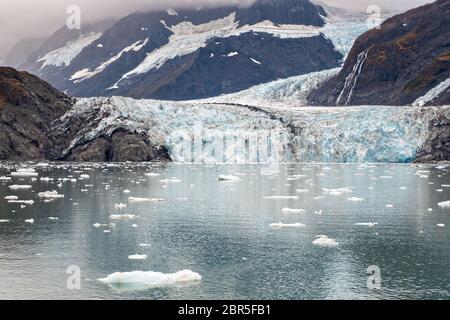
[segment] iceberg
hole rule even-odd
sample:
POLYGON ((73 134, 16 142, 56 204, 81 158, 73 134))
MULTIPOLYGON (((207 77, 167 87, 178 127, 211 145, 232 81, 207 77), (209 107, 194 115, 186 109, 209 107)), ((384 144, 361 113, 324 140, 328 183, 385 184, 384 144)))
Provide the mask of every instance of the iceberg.
POLYGON ((334 239, 328 238, 328 237, 324 235, 320 235, 315 238, 317 239, 313 241, 313 244, 319 246, 330 247, 334 247, 339 245, 339 243, 334 239))
POLYGON ((124 286, 131 285, 141 285, 149 287, 155 287, 173 285, 201 281, 202 278, 201 275, 190 270, 184 270, 171 274, 166 274, 158 272, 149 271, 147 272, 141 271, 125 272, 121 273, 121 272, 114 273, 109 275, 105 278, 98 279, 100 282, 111 285, 119 285, 124 286))
POLYGON ((444 202, 439 202, 438 205, 440 208, 445 209, 450 209, 450 201, 446 201, 444 202))

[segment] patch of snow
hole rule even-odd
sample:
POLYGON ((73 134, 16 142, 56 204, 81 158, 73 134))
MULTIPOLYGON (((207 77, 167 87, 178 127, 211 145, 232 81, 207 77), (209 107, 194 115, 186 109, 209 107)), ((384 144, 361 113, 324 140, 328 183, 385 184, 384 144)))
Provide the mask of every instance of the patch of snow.
POLYGON ((92 33, 87 35, 82 35, 76 40, 67 42, 65 46, 48 53, 37 61, 39 62, 43 62, 41 69, 47 66, 64 67, 69 66, 72 60, 81 53, 82 50, 101 37, 103 33, 92 33))
POLYGON ((416 100, 412 105, 415 107, 422 107, 431 102, 437 98, 450 87, 450 78, 449 78, 444 81, 443 81, 429 91, 423 96, 417 99, 416 100))

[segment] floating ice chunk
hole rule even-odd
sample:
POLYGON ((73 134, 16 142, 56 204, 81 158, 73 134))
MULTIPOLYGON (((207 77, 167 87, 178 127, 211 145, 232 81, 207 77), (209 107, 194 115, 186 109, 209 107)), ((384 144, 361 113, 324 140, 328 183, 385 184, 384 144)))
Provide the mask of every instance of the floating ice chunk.
POLYGON ((310 191, 307 189, 296 189, 296 193, 307 193, 310 191))
POLYGON ((118 204, 116 204, 114 205, 115 209, 120 210, 122 210, 126 208, 127 206, 126 204, 120 203, 118 204))
POLYGON ((379 224, 374 222, 370 222, 368 223, 356 223, 353 225, 358 226, 374 227, 378 225, 379 224))
POLYGON ((94 223, 93 226, 95 228, 100 228, 102 225, 99 223, 94 223))
POLYGON ((450 188, 450 185, 442 184, 441 186, 444 188, 450 188))
POLYGON ((38 194, 39 199, 40 198, 51 199, 55 199, 64 198, 64 195, 58 194, 58 192, 56 191, 45 191, 47 192, 42 192, 38 194))
POLYGON ((106 278, 98 279, 100 282, 111 285, 142 285, 150 287, 173 285, 180 283, 184 283, 200 281, 202 279, 201 275, 190 270, 184 270, 176 273, 170 274, 165 274, 158 272, 149 271, 147 272, 139 271, 120 273, 114 273, 107 276, 106 278))
POLYGON ((145 255, 141 255, 135 254, 136 255, 132 255, 128 256, 128 259, 131 260, 147 260, 148 256, 144 254, 145 255))
POLYGON ((127 194, 131 193, 131 191, 127 189, 122 192, 126 194, 127 194))
POLYGON ((33 169, 23 168, 25 169, 19 169, 15 172, 12 172, 11 175, 13 177, 37 177, 38 175, 38 173, 33 169))
POLYGON ((54 221, 59 220, 59 218, 57 217, 49 217, 49 220, 54 221))
POLYGON ((132 227, 134 228, 138 228, 138 225, 137 224, 133 224, 132 227))
POLYGON ((177 10, 176 12, 173 8, 170 8, 166 10, 167 14, 171 16, 178 16, 177 10))
POLYGON ((146 173, 145 176, 152 177, 156 177, 161 175, 157 173, 156 173, 146 173))
POLYGON ((104 230, 103 232, 108 234, 112 232, 109 230, 104 230))
POLYGON ((436 192, 438 192, 442 193, 443 191, 443 189, 436 189, 436 192))
POLYGON ((7 196, 3 198, 6 200, 18 200, 18 197, 16 196, 7 196))
POLYGON ((144 243, 142 243, 138 245, 140 246, 138 247, 151 247, 151 244, 144 243))
POLYGON ((1 218, 0 223, 7 223, 11 221, 7 219, 6 219, 2 219, 1 218))
POLYGON ((334 247, 339 245, 339 243, 334 239, 328 238, 328 237, 324 235, 320 235, 316 237, 317 239, 313 241, 314 246, 315 245, 322 246, 327 246, 334 247))
POLYGON ((273 200, 284 200, 297 199, 300 197, 296 196, 266 196, 268 197, 264 197, 264 199, 273 200))
POLYGON ((8 200, 8 203, 16 204, 33 205, 34 203, 34 201, 32 200, 8 200))
POLYGON ((390 204, 388 204, 384 207, 389 208, 394 208, 394 205, 390 204))
POLYGON ((54 180, 54 178, 46 177, 42 177, 41 176, 40 181, 45 182, 55 181, 54 180))
POLYGON ((260 65, 263 64, 259 61, 253 58, 250 58, 252 62, 254 62, 256 64, 260 65))
POLYGON ((445 227, 445 224, 437 224, 438 227, 443 227, 441 228, 445 227))
POLYGON ((441 208, 445 209, 449 209, 450 207, 450 201, 444 201, 446 202, 442 202, 438 203, 438 206, 441 208))
POLYGON ((229 175, 219 175, 218 178, 219 181, 230 181, 235 182, 240 181, 240 178, 235 176, 229 175))
POLYGON ((230 52, 228 55, 227 53, 227 57, 231 57, 235 56, 239 54, 239 53, 235 51, 234 52, 230 52))
POLYGON ((14 190, 25 190, 30 189, 33 187, 30 185, 13 185, 9 186, 9 189, 14 190))
POLYGON ((88 179, 91 177, 87 174, 81 174, 80 177, 82 179, 88 179))
POLYGON ((24 221, 26 222, 24 223, 34 224, 34 219, 28 219, 24 221))
POLYGON ((361 202, 365 201, 363 198, 353 197, 349 198, 348 197, 348 201, 355 202, 361 202))
POLYGON ((282 211, 282 213, 304 213, 307 212, 303 209, 295 209, 287 208, 283 208, 282 211))
POLYGON ((427 210, 428 212, 432 212, 434 210, 432 208, 428 208, 427 210))
POLYGON ((323 192, 330 195, 336 195, 334 196, 345 194, 343 193, 349 194, 347 193, 352 193, 352 190, 348 188, 342 188, 332 189, 322 188, 323 192))
POLYGON ((299 228, 306 227, 306 225, 299 223, 287 224, 283 223, 279 222, 281 223, 273 223, 268 226, 273 229, 290 228, 299 228))
POLYGON ((179 183, 182 181, 179 179, 175 178, 171 178, 169 179, 163 179, 159 181, 162 183, 166 183, 164 184, 171 183, 179 183))
POLYGON ((110 215, 110 219, 113 220, 133 220, 137 218, 137 216, 136 215, 126 214, 124 215, 110 215))
POLYGON ((133 197, 129 197, 128 200, 130 203, 134 203, 151 202, 161 202, 165 201, 164 199, 160 198, 147 198, 133 197))
POLYGON ((322 210, 317 210, 319 211, 314 211, 314 214, 317 215, 322 215, 322 210))

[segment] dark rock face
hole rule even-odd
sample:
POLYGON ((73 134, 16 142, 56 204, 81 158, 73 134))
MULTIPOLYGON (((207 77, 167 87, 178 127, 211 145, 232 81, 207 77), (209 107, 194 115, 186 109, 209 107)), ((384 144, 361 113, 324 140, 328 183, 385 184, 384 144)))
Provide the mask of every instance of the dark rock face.
POLYGON ((270 34, 250 32, 226 38, 212 38, 205 47, 192 54, 169 61, 161 69, 151 71, 138 77, 130 79, 113 93, 117 95, 130 96, 136 98, 153 98, 167 100, 184 100, 204 98, 240 91, 255 85, 286 77, 332 68, 338 65, 343 56, 334 50, 333 44, 322 36, 298 39, 281 39, 270 34))
POLYGON ((249 32, 229 37, 219 32, 216 25, 210 25, 222 38, 210 39, 207 44, 194 52, 186 53, 164 62, 160 68, 153 68, 141 74, 137 74, 122 80, 122 76, 139 66, 149 54, 168 44, 173 33, 172 27, 184 23, 186 29, 213 21, 224 20, 229 24, 226 28, 240 27, 270 21, 274 24, 306 25, 320 27, 324 25, 323 17, 326 13, 322 7, 314 5, 309 0, 258 0, 249 7, 242 7, 235 5, 217 8, 189 9, 181 9, 171 13, 166 11, 143 13, 134 13, 120 20, 106 29, 86 27, 78 31, 59 31, 31 56, 24 68, 36 74, 62 91, 73 96, 81 97, 118 95, 139 98, 151 98, 177 100, 204 98, 239 91, 261 83, 282 78, 336 67, 341 64, 342 55, 334 50, 333 44, 322 36, 285 39, 269 34, 249 32), (92 31, 103 33, 101 37, 88 45, 66 66, 59 67, 52 65, 43 66, 38 60, 49 51, 62 47, 69 40, 73 40, 92 31), (118 58, 109 64, 100 72, 79 82, 71 77, 81 70, 94 70, 112 58, 118 58), (128 46, 147 39, 146 45, 139 50, 122 51, 128 46), (239 56, 225 57, 232 51, 239 52, 239 56), (230 20, 234 13, 235 25, 230 20), (220 47, 214 44, 220 41, 220 47), (262 63, 255 63, 251 58, 262 63), (119 81, 118 88, 114 87, 119 81))
POLYGON ((0 159, 5 160, 20 160, 43 159, 52 158, 54 155, 52 150, 55 142, 48 138, 47 134, 51 129, 51 123, 70 109, 72 103, 71 99, 54 89, 48 84, 36 77, 24 72, 18 72, 11 68, 0 68, 0 159))
POLYGON ((450 113, 441 113, 439 117, 430 124, 429 130, 430 134, 427 140, 422 148, 418 153, 417 157, 416 162, 422 163, 442 161, 450 161, 450 113))
POLYGON ((19 72, 11 68, 0 68, 0 160, 22 161, 27 160, 51 160, 92 161, 96 162, 105 161, 146 161, 161 160, 170 161, 170 157, 164 147, 153 145, 146 135, 124 130, 117 130, 110 135, 91 141, 80 142, 74 148, 70 148, 72 141, 81 130, 90 130, 84 126, 91 117, 98 121, 97 115, 88 114, 85 119, 71 119, 70 124, 62 128, 58 127, 59 119, 71 109, 74 101, 70 98, 56 90, 47 83, 34 76, 24 72, 19 72), (65 154, 66 149, 71 152, 65 154))
MULTIPOLYGON (((364 34, 357 39, 343 68, 339 75, 323 84, 320 88, 309 95, 309 102, 313 105, 405 105, 410 104, 443 81, 450 77, 450 0, 439 0, 433 3, 407 12, 387 20, 382 24, 380 30, 372 30, 364 34)), ((432 104, 450 104, 448 90, 432 104)))

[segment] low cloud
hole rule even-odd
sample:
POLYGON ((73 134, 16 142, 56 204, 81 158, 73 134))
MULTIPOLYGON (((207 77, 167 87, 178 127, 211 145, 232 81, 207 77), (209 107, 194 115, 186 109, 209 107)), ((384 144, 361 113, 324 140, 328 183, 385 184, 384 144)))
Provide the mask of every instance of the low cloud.
MULTIPOLYGON (((17 41, 26 38, 46 37, 64 24, 67 18, 66 9, 72 5, 78 5, 81 9, 83 21, 90 22, 112 17, 121 17, 133 12, 141 10, 153 10, 170 7, 181 7, 218 6, 232 4, 246 5, 254 0, 126 0, 42 0, 1 0, 0 7, 0 61, 17 41)), ((376 4, 383 8, 405 10, 432 1, 428 0, 399 0, 395 1, 389 0, 324 0, 320 2, 341 7, 363 10, 369 5, 376 4)))

